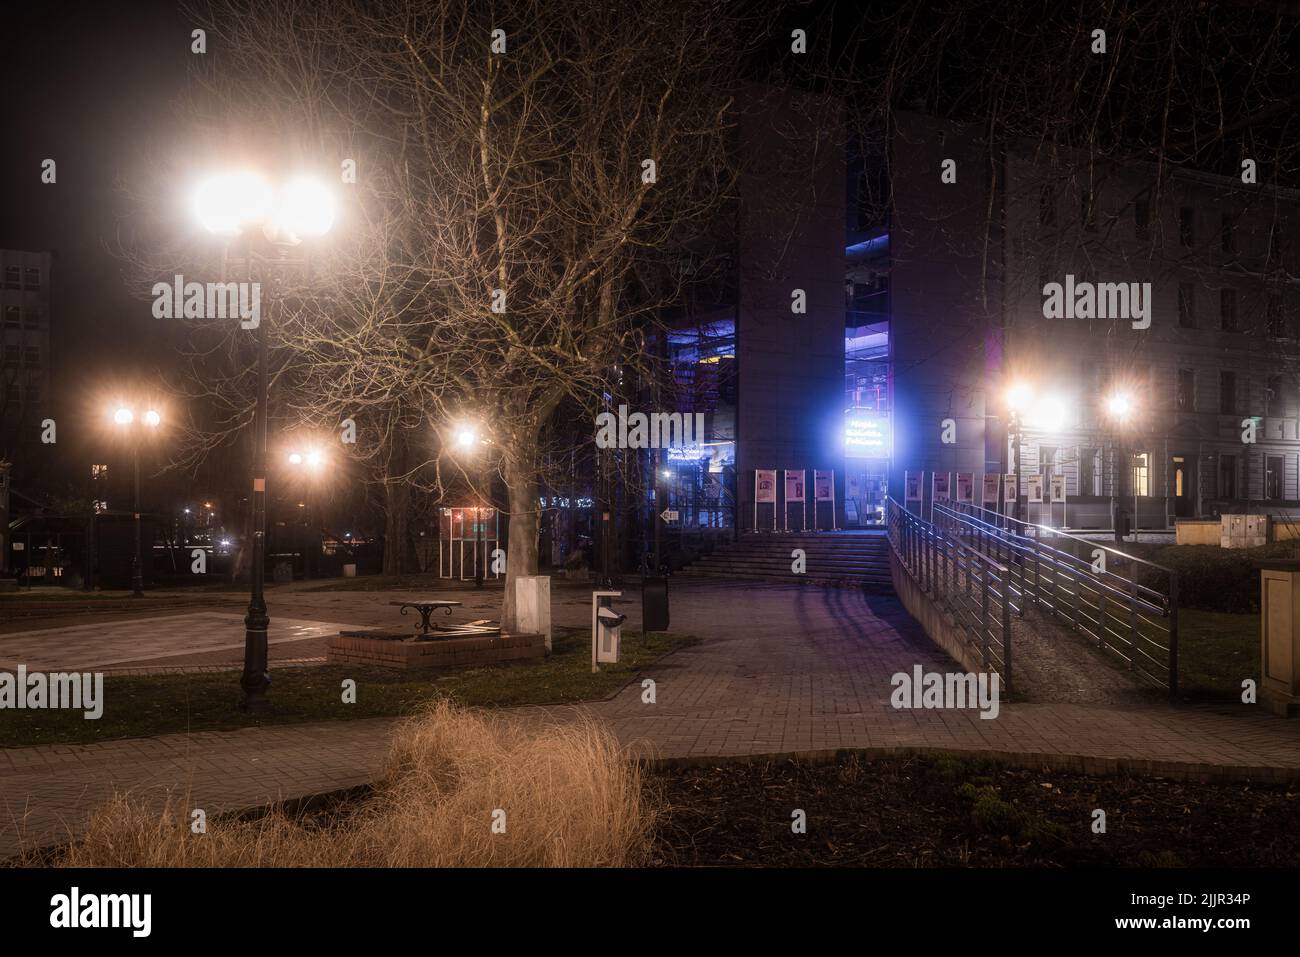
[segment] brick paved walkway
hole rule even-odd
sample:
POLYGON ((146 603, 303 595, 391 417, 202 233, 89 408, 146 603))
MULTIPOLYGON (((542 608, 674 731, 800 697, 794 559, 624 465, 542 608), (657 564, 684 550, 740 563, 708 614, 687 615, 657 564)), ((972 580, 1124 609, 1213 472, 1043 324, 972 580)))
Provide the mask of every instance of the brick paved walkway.
MULTIPOLYGON (((833 750, 927 748, 983 753, 1022 763, 1105 772, 1125 769, 1183 777, 1209 776, 1300 781, 1300 722, 1283 720, 1246 706, 1177 709, 1161 702, 1123 707, 1004 702, 997 720, 981 720, 976 711, 898 711, 889 706, 890 676, 919 664, 927 671, 952 668, 892 597, 832 589, 700 583, 674 587, 673 629, 705 636, 706 642, 671 656, 645 672, 656 681, 656 704, 643 704, 640 683, 633 683, 611 700, 586 706, 641 752, 669 758, 699 758, 833 750)), ((20 833, 29 841, 66 833, 115 788, 179 787, 192 789, 194 806, 216 811, 351 786, 373 779, 381 765, 392 721, 369 720, 179 735, 84 746, 57 746, 0 750, 0 858, 16 849, 20 833)), ((326 613, 335 620, 365 621, 389 596, 369 594, 331 605, 326 613)), ((581 625, 589 613, 584 594, 557 589, 553 615, 558 624, 581 625)), ((318 596, 282 594, 276 601, 280 614, 301 619, 318 596)), ((629 602, 630 626, 637 627, 638 609, 629 602)))

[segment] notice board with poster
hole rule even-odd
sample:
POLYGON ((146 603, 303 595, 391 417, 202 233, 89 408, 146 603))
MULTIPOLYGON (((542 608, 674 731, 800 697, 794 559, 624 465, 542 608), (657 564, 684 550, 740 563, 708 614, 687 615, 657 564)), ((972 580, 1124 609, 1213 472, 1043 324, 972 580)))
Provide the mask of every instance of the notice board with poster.
POLYGON ((818 504, 826 501, 830 503, 831 520, 830 524, 831 530, 837 530, 837 519, 835 499, 834 476, 834 470, 814 470, 814 530, 819 529, 818 516, 818 504))
POLYGON ((770 504, 772 508, 772 530, 776 531, 776 502, 777 498, 776 485, 777 478, 776 469, 755 469, 755 475, 754 522, 753 527, 756 531, 758 527, 758 508, 760 504, 770 504))
POLYGON ((991 507, 996 510, 998 502, 1000 476, 996 473, 985 473, 982 478, 981 504, 986 508, 991 507))
POLYGON ((783 509, 783 528, 789 532, 789 507, 791 503, 800 503, 803 511, 801 531, 807 531, 807 515, 804 484, 806 476, 804 469, 794 470, 787 469, 783 471, 784 479, 785 503, 783 509))
POLYGON ((945 501, 951 499, 950 486, 950 474, 946 472, 942 473, 936 472, 932 474, 932 497, 934 501, 945 501))
POLYGON ((969 472, 956 472, 956 502, 962 502, 969 503, 973 502, 973 473, 969 472))

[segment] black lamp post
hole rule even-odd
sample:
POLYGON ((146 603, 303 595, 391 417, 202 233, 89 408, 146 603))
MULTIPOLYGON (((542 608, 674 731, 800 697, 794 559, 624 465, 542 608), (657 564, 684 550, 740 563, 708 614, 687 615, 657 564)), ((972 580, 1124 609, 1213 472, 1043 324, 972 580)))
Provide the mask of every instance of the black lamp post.
POLYGON ((133 597, 143 597, 141 504, 140 503, 140 478, 139 457, 142 434, 141 428, 155 429, 161 424, 161 415, 155 410, 149 409, 140 416, 138 422, 134 409, 124 406, 118 408, 113 415, 114 422, 119 428, 129 429, 132 448, 133 470, 133 506, 134 546, 131 581, 133 597))
MULTIPOLYGON (((264 597, 268 404, 268 360, 267 327, 274 295, 269 283, 266 297, 261 296, 260 283, 253 281, 254 262, 266 265, 267 278, 273 283, 276 271, 305 266, 307 260, 286 255, 304 236, 320 236, 329 231, 334 217, 334 196, 322 181, 307 177, 292 178, 276 189, 254 172, 219 175, 201 183, 195 199, 195 208, 202 225, 212 233, 241 241, 250 299, 259 304, 256 311, 257 387, 252 495, 252 543, 251 592, 245 622, 245 656, 241 684, 244 693, 243 708, 249 711, 264 710, 270 681, 268 655, 269 618, 264 597), (264 297, 267 309, 259 308, 264 297)), ((223 259, 223 282, 230 259, 228 244, 223 259)), ((255 328, 245 323, 253 316, 240 316, 242 328, 255 328)))

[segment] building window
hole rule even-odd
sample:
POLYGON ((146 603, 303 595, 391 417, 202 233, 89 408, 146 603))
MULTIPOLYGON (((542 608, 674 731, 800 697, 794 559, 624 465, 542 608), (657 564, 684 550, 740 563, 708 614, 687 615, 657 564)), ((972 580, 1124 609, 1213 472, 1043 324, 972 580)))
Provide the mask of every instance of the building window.
POLYGON ((1223 252, 1228 253, 1233 253, 1236 251, 1235 242, 1235 219, 1231 214, 1223 213, 1221 219, 1221 247, 1223 252))
POLYGON ((1098 482, 1101 472, 1099 461, 1100 452, 1097 448, 1079 447, 1078 452, 1079 485, 1077 494, 1084 495, 1100 495, 1101 491, 1098 482))
POLYGON ((43 316, 43 312, 40 307, 30 307, 23 311, 23 326, 26 328, 39 328, 43 316))
POLYGON ((1219 470, 1219 496, 1224 499, 1237 499, 1237 456, 1229 454, 1220 455, 1219 470))
POLYGON ((19 327, 21 323, 21 310, 19 306, 15 305, 5 306, 4 317, 4 325, 7 327, 19 327))
POLYGON ((1189 248, 1193 247, 1195 239, 1194 232, 1194 210, 1190 207, 1181 207, 1179 213, 1179 234, 1181 247, 1189 248))
POLYGON ((7 266, 5 270, 5 287, 11 289, 16 289, 20 288, 21 269, 19 266, 7 266))
POLYGON ((1178 297, 1179 319, 1179 326, 1186 328, 1194 328, 1196 324, 1195 319, 1194 287, 1189 283, 1180 283, 1178 297))
POLYGON ((27 401, 31 404, 38 404, 41 398, 39 385, 29 385, 26 390, 27 401))
POLYGON ((1139 496, 1150 496, 1150 453, 1144 452, 1135 452, 1132 457, 1132 486, 1133 494, 1139 496))
POLYGON ((1150 215, 1149 201, 1145 199, 1137 199, 1134 206, 1134 215, 1135 235, 1138 240, 1145 240, 1149 238, 1150 215))
POLYGON ((1220 414, 1236 415, 1236 395, 1237 389, 1235 372, 1225 370, 1220 371, 1220 414))
POLYGON ((1265 390, 1265 416, 1277 416, 1283 414, 1283 404, 1284 398, 1282 394, 1283 386, 1282 376, 1275 375, 1268 378, 1265 390))
POLYGON ((18 363, 22 354, 21 346, 6 344, 3 350, 3 356, 5 364, 13 365, 18 363))
POLYGON ((1038 470, 1044 481, 1044 487, 1049 486, 1047 479, 1051 476, 1060 474, 1059 461, 1059 451, 1058 447, 1046 445, 1040 445, 1038 449, 1038 470))
POLYGON ((1083 190, 1081 200, 1081 216, 1084 229, 1089 232, 1095 232, 1097 228, 1096 208, 1097 200, 1095 190, 1083 190))
POLYGON ((1179 369, 1177 375, 1176 398, 1176 408, 1180 411, 1194 411, 1195 401, 1195 377, 1194 370, 1186 369, 1179 369))
POLYGON ((92 464, 92 479, 97 480, 106 477, 108 466, 105 464, 92 464))
POLYGON ((6 388, 6 400, 13 402, 20 402, 22 398, 22 391, 19 385, 10 383, 6 388))
POLYGON ((31 366, 40 366, 40 352, 38 347, 32 346, 28 346, 23 348, 23 364, 31 366))
POLYGON ((41 289, 40 272, 39 267, 26 267, 24 271, 24 288, 31 290, 37 290, 41 289))
POLYGON ((1286 326, 1283 315, 1281 297, 1272 293, 1268 298, 1265 309, 1267 337, 1279 339, 1286 337, 1286 326))
POLYGON ((1054 226, 1056 221, 1056 200, 1053 187, 1049 184, 1044 184, 1040 187, 1039 206, 1039 225, 1044 226, 1054 226))
POLYGON ((1238 332, 1237 309, 1237 299, 1236 290, 1232 288, 1222 288, 1220 295, 1221 330, 1225 332, 1238 332))
POLYGON ((1273 501, 1279 501, 1284 499, 1284 479, 1285 475, 1284 458, 1280 456, 1267 456, 1265 466, 1265 488, 1266 498, 1273 501))

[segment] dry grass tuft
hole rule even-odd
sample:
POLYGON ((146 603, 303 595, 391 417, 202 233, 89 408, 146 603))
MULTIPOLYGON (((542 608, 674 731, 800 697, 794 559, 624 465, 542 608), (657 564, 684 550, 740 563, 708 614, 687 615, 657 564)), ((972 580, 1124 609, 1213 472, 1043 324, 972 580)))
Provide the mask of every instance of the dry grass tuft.
POLYGON ((608 730, 583 715, 564 722, 534 721, 459 708, 443 700, 401 724, 393 738, 385 781, 369 799, 329 818, 291 817, 279 810, 254 819, 208 819, 206 835, 190 833, 189 801, 170 795, 163 808, 132 795, 120 795, 92 814, 84 837, 48 863, 80 867, 619 867, 640 864, 648 853, 657 812, 643 793, 640 771, 608 730), (493 833, 494 814, 504 812, 505 833, 493 833))

